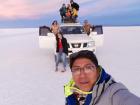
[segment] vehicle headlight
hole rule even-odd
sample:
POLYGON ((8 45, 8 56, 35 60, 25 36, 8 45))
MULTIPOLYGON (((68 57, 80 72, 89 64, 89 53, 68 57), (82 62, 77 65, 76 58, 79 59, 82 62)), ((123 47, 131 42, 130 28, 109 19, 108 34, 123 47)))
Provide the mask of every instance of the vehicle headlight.
POLYGON ((95 42, 93 41, 89 42, 87 44, 88 47, 92 47, 95 46, 95 42))

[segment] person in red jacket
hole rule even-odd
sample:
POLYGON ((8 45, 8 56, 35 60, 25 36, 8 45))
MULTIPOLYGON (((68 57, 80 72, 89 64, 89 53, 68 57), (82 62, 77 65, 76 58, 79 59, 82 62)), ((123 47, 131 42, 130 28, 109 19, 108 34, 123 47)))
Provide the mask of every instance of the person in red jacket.
POLYGON ((59 32, 56 36, 56 70, 54 71, 58 71, 58 66, 60 62, 61 61, 62 61, 64 69, 61 71, 64 72, 66 71, 66 57, 68 54, 68 46, 67 39, 63 37, 63 36, 62 32, 59 32))

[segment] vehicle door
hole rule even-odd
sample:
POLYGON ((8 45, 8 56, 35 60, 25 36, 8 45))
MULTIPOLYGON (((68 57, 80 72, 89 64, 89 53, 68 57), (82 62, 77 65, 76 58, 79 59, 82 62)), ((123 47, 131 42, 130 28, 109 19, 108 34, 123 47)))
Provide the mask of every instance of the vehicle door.
POLYGON ((94 26, 91 33, 90 32, 90 36, 95 42, 96 47, 102 46, 104 41, 103 29, 102 26, 98 25, 100 26, 94 26))
POLYGON ((50 28, 46 26, 43 26, 39 28, 39 47, 42 48, 51 49, 55 50, 56 48, 56 41, 55 36, 52 32, 51 34, 50 28))

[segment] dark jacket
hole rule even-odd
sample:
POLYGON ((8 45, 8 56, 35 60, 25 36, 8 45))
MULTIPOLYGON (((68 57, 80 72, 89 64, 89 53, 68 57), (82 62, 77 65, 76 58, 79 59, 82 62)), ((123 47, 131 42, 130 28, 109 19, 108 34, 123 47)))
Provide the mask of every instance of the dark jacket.
POLYGON ((66 7, 61 7, 59 11, 60 11, 60 15, 65 16, 66 12, 66 7))
POLYGON ((71 7, 76 9, 78 12, 79 8, 79 5, 75 2, 74 1, 71 5, 71 7))
MULTIPOLYGON (((68 54, 68 44, 66 38, 62 37, 62 41, 63 51, 67 56, 68 54)), ((56 52, 59 52, 59 39, 60 38, 56 37, 56 52)))

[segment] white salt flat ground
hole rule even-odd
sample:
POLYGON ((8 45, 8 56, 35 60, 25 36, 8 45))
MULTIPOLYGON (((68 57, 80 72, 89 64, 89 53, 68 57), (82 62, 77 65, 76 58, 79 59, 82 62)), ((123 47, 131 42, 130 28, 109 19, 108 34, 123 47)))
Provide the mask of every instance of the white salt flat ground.
MULTIPOLYGON (((38 42, 38 29, 31 28, 27 29, 0 29, 0 105, 64 105, 63 85, 71 78, 71 74, 69 69, 67 66, 67 72, 63 73, 59 72, 55 73, 54 71, 55 67, 54 56, 51 50, 47 49, 39 49, 38 42)), ((126 85, 130 90, 130 91, 139 96, 140 96, 140 82, 139 84, 140 78, 140 34, 139 36, 140 31, 140 27, 104 27, 104 43, 103 47, 97 48, 97 55, 99 62, 106 70, 109 73, 114 77, 116 81, 120 81, 126 85)))

